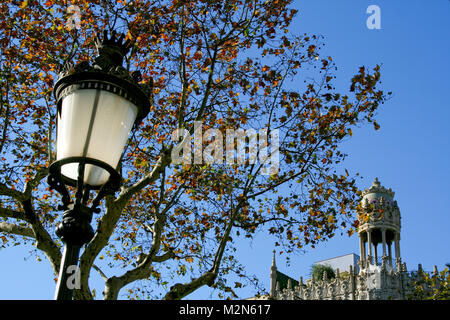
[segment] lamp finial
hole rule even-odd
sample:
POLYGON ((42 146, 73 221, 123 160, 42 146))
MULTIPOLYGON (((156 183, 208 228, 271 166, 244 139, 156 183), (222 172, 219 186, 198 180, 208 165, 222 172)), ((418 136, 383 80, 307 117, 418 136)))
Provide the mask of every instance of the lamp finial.
POLYGON ((122 66, 123 58, 129 51, 132 46, 132 42, 131 39, 128 39, 124 42, 125 35, 116 33, 116 31, 112 30, 110 37, 108 37, 108 32, 104 29, 102 38, 97 34, 95 38, 95 44, 98 54, 98 56, 95 63, 103 69, 109 65, 114 66, 122 66))

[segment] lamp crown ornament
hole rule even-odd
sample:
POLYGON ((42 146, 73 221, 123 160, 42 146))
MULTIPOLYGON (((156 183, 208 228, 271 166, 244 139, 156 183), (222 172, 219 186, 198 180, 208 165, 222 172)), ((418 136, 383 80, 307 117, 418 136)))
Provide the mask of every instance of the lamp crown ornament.
POLYGON ((108 32, 104 29, 102 38, 97 34, 95 38, 95 45, 98 55, 92 63, 85 60, 75 64, 69 59, 62 64, 59 69, 58 79, 54 86, 54 95, 58 104, 58 109, 61 101, 75 89, 83 89, 94 88, 108 91, 121 96, 138 106, 139 110, 136 123, 137 125, 143 119, 148 112, 151 103, 153 87, 153 80, 151 77, 147 83, 141 83, 143 78, 139 70, 131 72, 123 67, 123 59, 128 53, 133 44, 131 38, 124 41, 125 37, 124 34, 118 34, 113 30, 108 37, 108 32))
POLYGON ((103 38, 100 38, 98 34, 96 35, 95 44, 98 52, 102 51, 100 50, 109 48, 118 51, 123 57, 127 54, 129 50, 132 46, 132 42, 131 39, 127 39, 124 43, 125 35, 123 34, 117 34, 114 30, 111 33, 111 35, 108 39, 108 33, 105 29, 103 32, 103 38), (117 38, 118 35, 120 36, 117 38))
POLYGON ((108 37, 108 33, 105 29, 102 39, 99 35, 96 35, 95 40, 95 46, 99 56, 95 59, 95 63, 104 70, 108 67, 113 67, 122 66, 123 59, 128 53, 132 45, 131 39, 128 39, 124 42, 125 35, 123 34, 118 35, 115 31, 112 31, 110 37, 108 37))

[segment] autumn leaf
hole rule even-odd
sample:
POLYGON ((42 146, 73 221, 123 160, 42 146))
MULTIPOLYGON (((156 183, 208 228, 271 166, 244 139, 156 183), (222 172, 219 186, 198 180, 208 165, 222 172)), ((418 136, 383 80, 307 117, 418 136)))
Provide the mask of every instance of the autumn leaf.
POLYGON ((310 45, 308 48, 308 53, 310 54, 314 53, 315 49, 316 49, 316 45, 310 45))
POLYGON ((380 125, 375 121, 373 123, 375 130, 379 130, 380 129, 380 125))
POLYGON ((188 257, 184 259, 189 263, 192 263, 193 262, 193 258, 192 257, 188 257))

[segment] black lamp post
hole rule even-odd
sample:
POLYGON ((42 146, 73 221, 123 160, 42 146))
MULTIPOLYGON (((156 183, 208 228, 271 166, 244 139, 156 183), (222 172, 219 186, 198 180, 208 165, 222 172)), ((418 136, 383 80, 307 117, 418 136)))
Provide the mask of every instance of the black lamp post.
POLYGON ((128 73, 122 66, 123 59, 131 47, 130 40, 123 42, 124 36, 117 38, 114 30, 109 39, 106 30, 102 40, 97 36, 96 43, 98 56, 92 65, 86 61, 74 65, 67 61, 62 68, 53 90, 57 103, 57 127, 56 160, 49 167, 48 185, 62 195, 62 204, 57 209, 65 210, 62 221, 56 226, 56 233, 65 244, 55 296, 59 300, 71 300, 73 295, 73 287, 67 283, 69 276, 67 268, 77 267, 80 248, 94 237, 94 232, 91 226, 92 214, 100 211, 97 207, 104 196, 115 193, 119 189, 121 177, 116 170, 132 127, 139 125, 149 112, 150 101, 152 86, 139 84, 141 77, 139 72, 128 73), (75 197, 71 197, 66 186, 76 187, 75 197), (97 190, 97 196, 88 204, 91 190, 97 190))

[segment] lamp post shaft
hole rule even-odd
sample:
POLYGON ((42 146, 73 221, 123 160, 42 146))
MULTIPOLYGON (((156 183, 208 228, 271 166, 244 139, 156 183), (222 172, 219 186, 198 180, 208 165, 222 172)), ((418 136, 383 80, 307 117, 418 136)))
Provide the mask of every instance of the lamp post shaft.
POLYGON ((81 248, 79 245, 65 244, 63 255, 61 262, 60 270, 57 283, 55 295, 55 300, 72 300, 73 294, 73 290, 77 287, 78 277, 77 271, 79 253, 81 248))
MULTIPOLYGON (((90 224, 92 217, 91 209, 83 205, 77 205, 76 203, 69 205, 69 210, 64 212, 62 221, 58 225, 56 229, 56 234, 61 238, 64 243, 64 248, 55 295, 55 300, 72 300, 74 289, 80 289, 80 276, 78 268, 78 260, 81 247, 92 239, 94 232, 90 224)), ((77 195, 82 197, 82 194, 77 195)))

